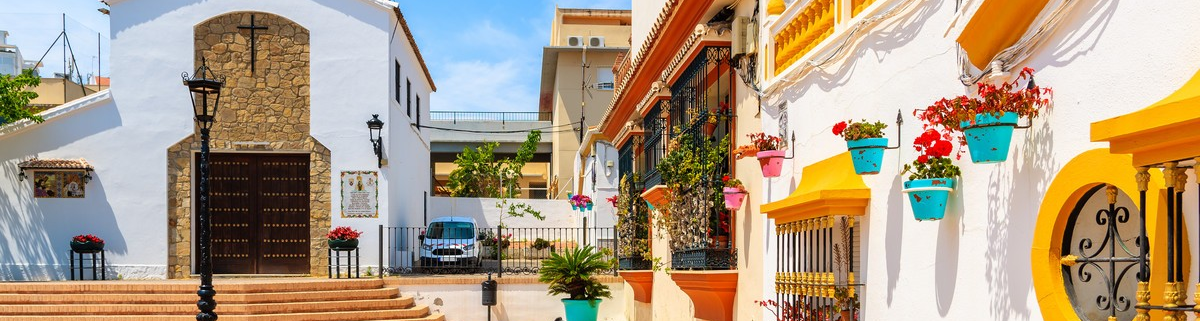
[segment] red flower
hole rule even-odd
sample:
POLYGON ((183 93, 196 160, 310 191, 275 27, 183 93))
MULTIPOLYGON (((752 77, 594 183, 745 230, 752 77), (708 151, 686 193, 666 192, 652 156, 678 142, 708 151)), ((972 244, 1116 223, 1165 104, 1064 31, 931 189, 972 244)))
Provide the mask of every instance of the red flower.
POLYGON ((78 235, 73 237, 72 241, 78 243, 85 243, 104 244, 104 240, 94 235, 90 234, 84 235, 78 235))
POLYGON ((953 147, 952 143, 946 140, 937 140, 934 145, 931 149, 930 154, 936 157, 944 157, 949 156, 952 151, 953 147))
POLYGON ((353 240, 357 239, 361 236, 361 232, 346 226, 341 226, 332 230, 327 234, 327 238, 333 240, 353 240))
POLYGON ((724 175, 722 179, 723 182, 728 182, 730 180, 730 176, 726 175, 724 175))
POLYGON ((833 129, 833 133, 840 136, 843 132, 848 126, 847 122, 843 121, 834 125, 833 129))
POLYGON ((924 164, 928 163, 929 157, 926 155, 920 155, 917 160, 918 160, 919 163, 924 164))

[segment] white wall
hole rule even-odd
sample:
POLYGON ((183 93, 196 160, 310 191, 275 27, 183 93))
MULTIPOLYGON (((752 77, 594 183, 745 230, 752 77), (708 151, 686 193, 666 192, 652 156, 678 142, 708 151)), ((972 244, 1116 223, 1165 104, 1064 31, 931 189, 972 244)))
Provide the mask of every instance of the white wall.
POLYGON ((632 2, 632 10, 631 29, 632 39, 630 47, 630 62, 636 59, 638 54, 663 8, 667 0, 638 0, 632 2))
MULTIPOLYGON (((1060 168, 1079 153, 1107 145, 1089 142, 1089 124, 1144 108, 1174 91, 1200 69, 1200 38, 1179 36, 1199 27, 1200 4, 1179 2, 1166 7, 1109 1, 1080 3, 1042 47, 1035 49, 1032 59, 1016 66, 1037 68, 1037 84, 1055 89, 1054 108, 1033 122, 1033 128, 1016 131, 1008 161, 997 164, 971 164, 968 154, 955 163, 963 168, 962 182, 953 196, 945 221, 915 222, 901 189, 900 167, 916 158, 910 142, 920 131, 920 124, 912 115, 912 110, 926 107, 938 99, 967 93, 958 80, 956 48, 953 37, 942 36, 955 11, 953 2, 925 1, 855 41, 846 58, 811 75, 776 96, 768 97, 762 124, 769 134, 778 131, 778 102, 787 101, 790 130, 796 133, 796 159, 785 161, 784 176, 767 180, 762 189, 770 201, 780 200, 796 188, 802 167, 845 151, 845 142, 828 131, 834 123, 848 119, 875 119, 893 123, 898 108, 906 116, 900 150, 887 152, 881 174, 862 177, 873 193, 865 223, 865 318, 896 320, 1042 320, 1032 285, 1030 253, 1035 221, 1042 194, 1060 168)), ((894 124, 885 134, 895 140, 894 124)), ((763 261, 776 261, 771 250, 763 261)))
MULTIPOLYGON (((547 218, 543 222, 529 216, 521 218, 504 218, 504 224, 511 228, 538 227, 583 227, 583 218, 588 217, 588 227, 612 227, 613 217, 616 211, 610 204, 603 200, 595 200, 593 210, 585 213, 572 209, 570 203, 565 200, 509 199, 510 204, 518 202, 529 204, 547 218), (595 223, 598 219, 602 223, 598 225, 595 223)), ((429 201, 429 220, 439 217, 448 216, 461 216, 475 218, 481 227, 496 227, 500 222, 501 209, 496 208, 499 199, 488 198, 439 197, 431 197, 429 201)), ((423 226, 422 221, 418 220, 404 226, 423 226)))
MULTIPOLYGON (((619 178, 620 173, 619 169, 618 150, 609 143, 602 141, 593 142, 591 155, 584 159, 578 158, 579 154, 575 154, 575 172, 579 172, 582 166, 583 180, 574 185, 582 185, 581 194, 590 196, 598 206, 602 203, 611 208, 611 204, 606 199, 618 194, 619 178), (613 167, 607 167, 608 161, 612 162, 613 167), (595 177, 595 183, 592 182, 595 177)), ((595 223, 601 226, 615 226, 615 215, 596 215, 595 223)))
MULTIPOLYGON (((560 300, 566 296, 551 296, 547 294, 547 286, 543 284, 502 284, 498 285, 498 305, 492 307, 492 320, 503 321, 543 320, 548 321, 561 317, 565 320, 565 312, 560 300)), ((417 304, 430 306, 431 311, 445 314, 447 321, 468 321, 487 320, 487 309, 481 305, 481 284, 467 284, 465 285, 399 285, 400 292, 404 295, 414 296, 417 304)), ((612 298, 601 300, 597 321, 625 321, 623 302, 625 296, 624 283, 606 283, 612 293, 612 298)))
MULTIPOLYGON (((380 199, 380 219, 341 219, 339 179, 340 171, 377 169, 365 122, 372 113, 388 114, 390 68, 389 47, 392 11, 373 2, 321 0, 304 1, 272 0, 250 2, 231 0, 189 0, 167 1, 125 0, 112 2, 112 100, 15 134, 0 136, 0 155, 4 161, 0 178, 16 182, 16 163, 29 157, 58 158, 87 158, 96 168, 95 179, 88 185, 88 198, 81 200, 32 200, 30 184, 7 184, 0 188, 0 202, 6 202, 0 228, 8 230, 0 238, 15 237, 0 246, 0 266, 20 265, 2 270, 1 279, 33 279, 64 278, 61 269, 70 236, 82 233, 94 233, 108 240, 108 261, 113 270, 127 277, 165 278, 167 258, 166 148, 193 134, 191 103, 179 77, 180 72, 193 70, 194 45, 193 26, 215 16, 237 11, 264 11, 283 16, 310 30, 311 54, 311 135, 332 151, 332 203, 333 226, 348 225, 368 232, 389 221, 389 216, 419 213, 421 192, 428 190, 428 146, 411 131, 389 130, 387 151, 403 151, 391 159, 398 179, 412 184, 391 185, 391 166, 382 170, 379 194, 403 198, 394 209, 385 197, 380 199)), ((374 233, 366 233, 362 242, 376 242, 374 233)), ((364 251, 364 262, 375 261, 374 254, 364 251)), ((389 119, 389 128, 406 122, 389 119)))

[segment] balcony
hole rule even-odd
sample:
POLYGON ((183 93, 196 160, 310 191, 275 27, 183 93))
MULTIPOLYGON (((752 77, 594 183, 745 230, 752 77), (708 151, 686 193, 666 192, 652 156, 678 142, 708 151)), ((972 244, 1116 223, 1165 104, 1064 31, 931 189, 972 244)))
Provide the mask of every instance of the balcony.
POLYGON ((432 121, 446 121, 456 124, 460 122, 499 122, 503 123, 512 122, 528 122, 551 121, 552 112, 482 112, 460 111, 431 111, 430 116, 432 121))

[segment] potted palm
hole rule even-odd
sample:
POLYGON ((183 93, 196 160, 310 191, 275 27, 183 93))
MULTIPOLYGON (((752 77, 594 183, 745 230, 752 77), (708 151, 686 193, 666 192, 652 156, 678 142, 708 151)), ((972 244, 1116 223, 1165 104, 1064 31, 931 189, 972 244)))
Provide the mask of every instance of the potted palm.
POLYGON ((977 98, 964 95, 949 99, 941 99, 925 109, 916 111, 916 116, 931 125, 943 127, 951 132, 959 134, 959 144, 968 146, 973 163, 992 163, 1006 161, 1013 133, 1019 118, 1036 118, 1042 110, 1050 105, 1051 89, 1037 86, 1032 78, 1033 68, 1024 68, 1015 80, 997 85, 986 83, 977 83, 977 98), (1026 86, 1018 91, 1018 82, 1027 79, 1026 86))
POLYGON ((103 239, 91 234, 87 234, 85 235, 78 235, 74 237, 70 243, 70 248, 77 253, 95 253, 103 250, 105 244, 103 239))
POLYGON ((883 137, 883 129, 887 128, 886 124, 879 122, 870 123, 865 120, 857 122, 851 120, 837 123, 833 128, 833 133, 844 138, 847 144, 847 148, 851 152, 852 162, 857 174, 862 175, 869 175, 878 174, 880 170, 884 152, 888 144, 888 139, 883 137))
POLYGON ((961 174, 959 167, 953 164, 948 156, 953 152, 953 144, 946 138, 947 134, 942 134, 933 129, 929 129, 914 140, 914 148, 921 154, 910 164, 905 164, 904 173, 910 173, 908 180, 903 183, 903 192, 908 194, 914 216, 918 221, 931 220, 938 220, 944 217, 946 207, 949 197, 955 186, 955 178, 961 174))
POLYGON ((769 135, 762 133, 757 133, 753 134, 749 134, 754 150, 757 150, 756 156, 759 160, 762 171, 764 177, 776 177, 780 176, 782 169, 782 162, 786 155, 785 151, 786 145, 781 137, 769 135))
POLYGON ((561 253, 553 253, 550 258, 543 261, 539 274, 539 281, 548 285, 548 294, 553 295, 568 295, 568 298, 562 299, 566 314, 566 321, 593 321, 597 319, 599 305, 602 298, 612 298, 608 286, 595 279, 593 275, 612 268, 611 262, 591 246, 565 250, 561 253))
POLYGON ((327 235, 328 243, 329 247, 335 250, 354 249, 358 247, 359 242, 358 238, 361 236, 361 232, 353 229, 347 226, 339 226, 330 231, 327 235))
POLYGON ((722 179, 724 187, 723 188, 723 192, 726 210, 727 209, 735 211, 739 210, 747 194, 747 192, 742 182, 738 179, 733 179, 728 175, 724 175, 722 179))

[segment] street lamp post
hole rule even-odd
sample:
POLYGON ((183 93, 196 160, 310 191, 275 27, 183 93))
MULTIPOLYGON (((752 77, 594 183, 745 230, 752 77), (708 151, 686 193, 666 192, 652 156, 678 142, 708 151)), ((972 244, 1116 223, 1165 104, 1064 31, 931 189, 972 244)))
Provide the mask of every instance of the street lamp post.
POLYGON ((217 77, 208 67, 202 58, 201 66, 196 69, 194 74, 189 76, 187 72, 182 73, 183 82, 189 89, 194 109, 194 119, 200 132, 201 144, 199 171, 197 224, 199 228, 198 250, 201 281, 198 292, 199 299, 197 305, 200 311, 195 318, 199 321, 215 321, 218 317, 214 311, 216 304, 214 297, 216 293, 212 284, 211 233, 209 198, 209 135, 219 103, 221 89, 224 84, 223 77, 217 77))
POLYGON ((377 157, 378 161, 378 165, 381 169, 383 162, 382 137, 381 132, 384 122, 378 118, 379 114, 373 114, 371 119, 366 122, 369 129, 370 139, 373 145, 373 150, 377 157))

